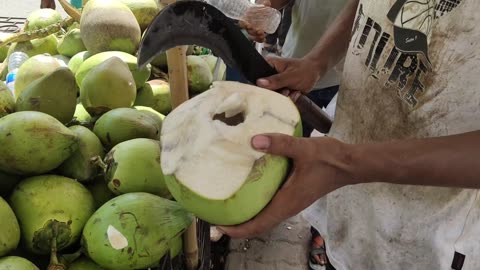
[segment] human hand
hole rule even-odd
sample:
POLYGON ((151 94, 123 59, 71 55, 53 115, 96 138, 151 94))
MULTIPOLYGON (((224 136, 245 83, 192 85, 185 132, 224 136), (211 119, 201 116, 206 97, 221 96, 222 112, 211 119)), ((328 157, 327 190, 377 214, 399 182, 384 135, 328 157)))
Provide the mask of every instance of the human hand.
MULTIPOLYGON (((265 41, 267 34, 261 29, 256 28, 244 20, 240 20, 239 23, 240 27, 246 30, 252 40, 253 40, 260 43, 266 42, 265 41)), ((252 10, 248 10, 246 15, 244 16, 247 18, 254 18, 259 16, 255 14, 256 11, 260 11, 260 9, 250 9, 252 10)), ((270 7, 272 5, 271 4, 270 0, 256 0, 256 4, 270 7)))
POLYGON ((299 91, 303 93, 307 93, 311 91, 316 82, 321 78, 326 71, 326 63, 319 63, 308 58, 284 58, 273 56, 266 58, 267 62, 277 70, 278 74, 257 80, 257 85, 260 87, 272 90, 278 90, 284 88, 299 91))
POLYGON ((54 9, 56 8, 55 1, 53 0, 41 0, 41 4, 40 7, 41 9, 46 8, 54 9))
POLYGON ((299 138, 278 134, 256 135, 252 140, 252 146, 257 150, 275 155, 286 156, 293 159, 294 166, 291 175, 285 183, 278 191, 271 201, 258 215, 248 222, 235 226, 222 226, 218 227, 219 230, 233 238, 247 238, 256 236, 270 230, 283 221, 297 214, 321 197, 336 189, 351 183, 351 176, 339 169, 335 167, 337 158, 346 153, 346 145, 332 138, 299 138))

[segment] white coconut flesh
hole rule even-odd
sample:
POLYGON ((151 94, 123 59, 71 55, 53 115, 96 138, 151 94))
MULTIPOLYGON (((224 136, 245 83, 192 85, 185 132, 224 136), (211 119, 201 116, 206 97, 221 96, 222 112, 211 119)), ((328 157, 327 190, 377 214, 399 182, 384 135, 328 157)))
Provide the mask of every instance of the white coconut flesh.
POLYGON ((174 175, 179 182, 194 192, 203 197, 214 200, 225 200, 234 195, 243 185, 247 181, 256 161, 266 155, 252 148, 251 140, 254 135, 265 133, 278 133, 293 135, 300 118, 298 110, 289 98, 278 93, 254 86, 235 82, 219 81, 214 82, 211 89, 193 98, 179 106, 166 117, 162 125, 161 140, 162 147, 161 162, 162 170, 165 175, 174 175))

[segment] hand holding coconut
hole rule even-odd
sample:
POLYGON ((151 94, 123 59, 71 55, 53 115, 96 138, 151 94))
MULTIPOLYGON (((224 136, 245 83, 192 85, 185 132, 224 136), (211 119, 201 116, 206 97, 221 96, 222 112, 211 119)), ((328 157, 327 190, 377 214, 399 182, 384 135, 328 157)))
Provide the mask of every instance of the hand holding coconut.
POLYGON ((321 197, 351 182, 352 177, 338 166, 338 160, 345 152, 346 145, 332 138, 313 138, 309 139, 292 137, 280 134, 266 134, 253 137, 252 145, 256 150, 274 155, 290 157, 293 161, 294 166, 288 179, 266 207, 255 217, 251 220, 238 226, 230 226, 218 227, 222 232, 234 238, 243 238, 256 236, 270 230, 283 221, 297 214, 321 197))

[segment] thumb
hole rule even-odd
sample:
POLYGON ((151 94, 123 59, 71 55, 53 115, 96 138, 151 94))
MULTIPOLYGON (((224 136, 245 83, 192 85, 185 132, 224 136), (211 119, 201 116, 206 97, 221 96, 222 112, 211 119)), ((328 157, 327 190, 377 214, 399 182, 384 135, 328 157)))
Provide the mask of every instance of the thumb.
POLYGON ((270 55, 265 57, 266 62, 269 64, 279 72, 283 71, 286 67, 286 59, 278 56, 274 56, 270 55))
POLYGON ((289 61, 285 59, 278 57, 266 57, 265 60, 279 73, 269 77, 257 79, 257 86, 272 90, 277 90, 283 88, 288 87, 289 74, 282 73, 287 69, 289 61))
POLYGON ((299 138, 282 134, 263 134, 254 136, 251 141, 253 148, 259 151, 275 155, 288 157, 296 159, 302 155, 308 149, 305 149, 305 142, 303 138, 299 138))

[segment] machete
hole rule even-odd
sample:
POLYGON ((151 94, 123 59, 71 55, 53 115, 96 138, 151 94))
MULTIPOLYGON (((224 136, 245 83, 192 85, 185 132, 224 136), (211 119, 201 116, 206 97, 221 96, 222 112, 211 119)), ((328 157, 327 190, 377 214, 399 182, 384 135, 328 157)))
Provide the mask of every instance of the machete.
MULTIPOLYGON (((141 67, 152 61, 155 57, 173 47, 187 45, 196 45, 208 48, 217 56, 221 58, 227 66, 237 70, 252 84, 256 84, 257 79, 270 76, 278 73, 263 57, 255 48, 251 42, 234 22, 213 6, 201 1, 184 0, 169 4, 159 12, 147 29, 140 45, 137 64, 141 67)), ((319 107, 303 94, 295 102, 303 120, 317 130, 323 133, 328 133, 332 124, 331 118, 319 107)))

